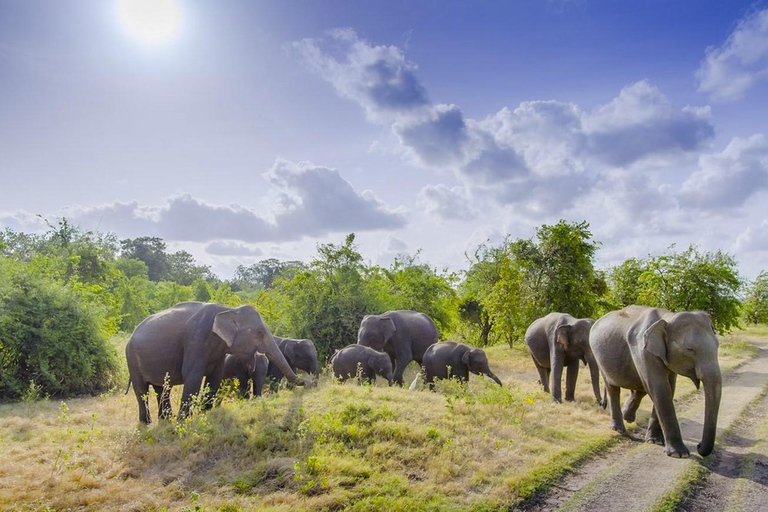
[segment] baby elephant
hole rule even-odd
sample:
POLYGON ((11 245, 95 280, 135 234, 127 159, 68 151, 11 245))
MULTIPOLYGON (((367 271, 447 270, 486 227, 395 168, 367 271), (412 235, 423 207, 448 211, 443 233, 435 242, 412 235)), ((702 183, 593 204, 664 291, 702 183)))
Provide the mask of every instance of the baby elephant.
POLYGON ((439 379, 456 378, 462 382, 468 382, 469 373, 486 375, 501 386, 501 382, 495 374, 490 370, 487 357, 483 350, 479 348, 473 348, 461 343, 447 341, 433 344, 426 350, 422 363, 425 373, 425 380, 431 390, 434 390, 434 380, 439 379))
POLYGON ((249 379, 253 379, 253 392, 257 397, 262 395, 263 387, 266 379, 269 362, 268 358, 263 354, 257 352, 250 364, 245 364, 242 360, 231 354, 226 356, 224 363, 224 370, 222 379, 238 378, 239 384, 239 393, 241 397, 246 398, 251 396, 249 379))
POLYGON ((375 382, 376 376, 380 376, 386 379, 391 386, 393 379, 393 368, 392 361, 387 353, 379 352, 366 346, 356 344, 352 344, 336 352, 331 359, 331 363, 334 375, 334 377, 343 382, 352 377, 356 377, 359 373, 361 379, 371 383, 375 382))

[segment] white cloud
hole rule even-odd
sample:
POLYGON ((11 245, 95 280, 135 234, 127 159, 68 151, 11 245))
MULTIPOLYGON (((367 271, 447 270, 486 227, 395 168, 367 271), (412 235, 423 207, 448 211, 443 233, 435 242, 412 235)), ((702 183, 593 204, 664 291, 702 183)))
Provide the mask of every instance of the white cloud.
POLYGON ((768 187, 768 141, 764 135, 758 134, 745 139, 735 137, 722 152, 702 155, 699 159, 699 169, 692 173, 683 184, 681 194, 681 201, 686 205, 702 209, 729 208, 740 207, 755 193, 768 187))
POLYGON ((261 249, 240 242, 236 240, 217 240, 206 245, 204 250, 209 254, 215 256, 239 256, 252 257, 261 256, 263 253, 261 249))
MULTIPOLYGON (((330 233, 398 228, 406 225, 405 212, 402 206, 393 210, 377 199, 371 191, 358 192, 335 170, 307 163, 295 163, 278 158, 271 170, 264 175, 279 189, 283 200, 283 210, 275 212, 273 221, 268 220, 257 211, 240 205, 213 205, 187 194, 170 197, 160 206, 140 205, 136 202, 126 203, 118 202, 96 206, 67 208, 59 213, 86 229, 116 232, 120 237, 158 236, 170 241, 210 242, 217 240, 232 240, 251 243, 270 241, 279 242, 326 235, 330 233)), ((21 229, 37 229, 41 227, 39 218, 22 211, 13 213, 0 213, 1 224, 21 229)))
POLYGON ((438 184, 436 185, 426 185, 420 192, 418 198, 418 202, 423 209, 427 214, 443 220, 469 220, 473 219, 478 215, 478 211, 472 206, 471 199, 468 195, 466 189, 460 186, 449 187, 444 184, 438 184))
POLYGON ((768 78, 768 8, 752 13, 741 20, 723 45, 719 47, 709 47, 706 51, 706 56, 696 74, 699 81, 699 91, 706 93, 715 101, 732 101, 740 98, 757 83, 768 78))
POLYGON ((734 251, 740 252, 768 251, 768 217, 755 227, 750 226, 737 236, 734 245, 734 251))

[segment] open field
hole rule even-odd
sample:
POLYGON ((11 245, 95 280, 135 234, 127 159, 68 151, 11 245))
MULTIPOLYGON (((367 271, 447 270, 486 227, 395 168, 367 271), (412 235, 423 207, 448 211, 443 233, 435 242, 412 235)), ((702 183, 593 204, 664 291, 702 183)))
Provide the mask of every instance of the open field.
MULTIPOLYGON (((574 466, 585 467, 601 453, 639 448, 608 429, 608 415, 594 403, 587 371, 581 371, 576 403, 554 404, 539 390, 536 373, 525 348, 499 346, 488 349, 492 368, 506 385, 501 389, 488 380, 473 379, 466 390, 455 383, 440 384, 438 393, 377 386, 338 385, 323 377, 318 388, 287 390, 248 402, 226 398, 222 406, 181 424, 169 421, 138 427, 136 402, 132 392, 62 401, 56 399, 0 405, 0 509, 217 510, 339 510, 494 510, 535 503, 530 498, 557 484, 574 466)), ((739 368, 756 355, 757 348, 747 340, 768 334, 764 329, 727 336, 720 345, 722 371, 739 368)), ((697 396, 692 384, 680 378, 678 389, 679 405, 696 408, 697 396)), ((661 448, 642 445, 654 460, 666 461, 661 448)), ((646 401, 637 422, 647 419, 650 401, 646 401)), ((406 377, 416 373, 413 365, 406 377)))

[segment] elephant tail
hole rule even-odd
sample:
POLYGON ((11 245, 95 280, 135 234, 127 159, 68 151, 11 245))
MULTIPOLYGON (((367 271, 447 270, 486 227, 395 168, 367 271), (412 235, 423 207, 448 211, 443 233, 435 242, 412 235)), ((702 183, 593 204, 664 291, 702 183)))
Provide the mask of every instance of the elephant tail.
POLYGON ((607 407, 607 386, 604 386, 603 391, 603 398, 601 404, 600 402, 600 406, 604 409, 608 408, 607 407))
POLYGON ((408 390, 409 392, 415 390, 418 384, 418 382, 421 377, 421 372, 420 372, 418 373, 417 373, 413 381, 409 387, 408 390))
POLYGON ((131 379, 129 378, 127 387, 125 392, 124 395, 127 395, 130 389, 131 385, 131 379))

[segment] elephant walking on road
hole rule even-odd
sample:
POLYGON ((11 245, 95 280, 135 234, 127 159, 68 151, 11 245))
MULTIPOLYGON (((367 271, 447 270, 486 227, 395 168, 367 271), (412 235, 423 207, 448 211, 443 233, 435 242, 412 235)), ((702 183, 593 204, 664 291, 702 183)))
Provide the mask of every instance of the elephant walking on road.
POLYGON ((393 368, 389 355, 359 344, 352 344, 336 352, 332 357, 330 362, 333 370, 334 377, 342 382, 359 375, 361 379, 371 383, 375 382, 377 375, 386 379, 391 386, 393 375, 393 368))
MULTIPOLYGON (((245 361, 251 360, 257 351, 262 353, 283 372, 289 380, 299 385, 306 384, 291 369, 256 309, 249 305, 233 308, 211 303, 184 302, 146 318, 135 329, 126 346, 126 355, 130 377, 139 405, 139 420, 143 423, 151 422, 145 398, 151 385, 157 393, 160 418, 167 418, 171 416, 169 389, 164 389, 164 385, 184 385, 179 416, 187 416, 192 396, 200 392, 202 381, 206 379, 211 397, 217 392, 222 378, 225 354, 232 354, 245 361)), ((211 405, 210 396, 205 403, 211 405)))
POLYGON ((257 352, 252 359, 250 364, 246 364, 234 355, 228 354, 225 359, 222 380, 234 378, 238 379, 239 383, 238 392, 241 397, 246 398, 251 397, 251 392, 249 380, 253 380, 253 395, 259 397, 262 395, 263 387, 267 376, 269 361, 265 355, 257 352))
POLYGON ((540 381, 546 393, 550 391, 555 402, 561 402, 562 398, 561 386, 563 369, 566 368, 565 401, 574 401, 576 384, 579 371, 579 363, 582 362, 589 367, 594 395, 598 403, 605 408, 605 399, 600 396, 599 369, 589 345, 589 336, 594 320, 588 318, 578 319, 568 314, 554 312, 536 320, 530 325, 525 334, 525 339, 527 346, 540 377, 540 381))
POLYGON ((625 428, 620 405, 620 387, 633 391, 624 408, 624 419, 633 419, 638 406, 645 394, 649 394, 653 402, 653 409, 646 436, 647 441, 665 445, 667 456, 688 457, 689 451, 683 442, 673 402, 677 374, 690 378, 697 387, 703 381, 705 402, 703 436, 696 449, 701 456, 709 456, 714 446, 722 387, 722 379, 718 359, 718 341, 709 315, 701 311, 675 313, 662 309, 639 306, 630 306, 621 310, 608 313, 597 321, 591 330, 590 345, 605 380, 612 417, 611 428, 623 432, 625 428))
POLYGON ((412 360, 422 365, 422 358, 427 348, 431 345, 438 342, 438 332, 433 320, 425 314, 407 310, 387 311, 380 315, 367 315, 363 318, 358 333, 358 344, 373 348, 374 350, 387 353, 390 357, 394 366, 394 380, 398 385, 403 386, 403 375, 407 366, 412 360))
POLYGON ((434 390, 434 381, 438 379, 456 378, 462 382, 468 382, 469 373, 485 375, 501 386, 501 382, 495 374, 490 370, 488 360, 484 351, 479 348, 473 348, 461 343, 446 341, 431 345, 424 354, 422 362, 425 374, 425 381, 431 390, 434 390))

